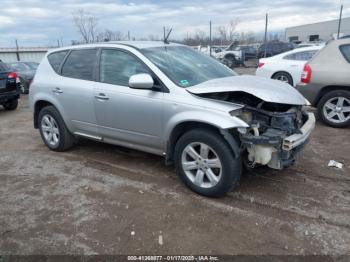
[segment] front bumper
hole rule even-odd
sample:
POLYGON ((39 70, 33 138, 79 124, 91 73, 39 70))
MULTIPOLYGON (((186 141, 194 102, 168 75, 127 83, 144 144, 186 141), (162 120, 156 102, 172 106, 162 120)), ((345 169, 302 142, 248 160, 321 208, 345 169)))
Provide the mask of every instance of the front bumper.
POLYGON ((258 136, 249 133, 241 135, 241 141, 248 152, 248 159, 254 167, 255 164, 266 165, 274 169, 283 169, 293 165, 297 158, 298 154, 304 147, 308 143, 310 135, 315 127, 315 117, 313 113, 307 113, 307 119, 301 128, 300 128, 298 133, 285 137, 282 131, 275 129, 271 129, 264 133, 258 136))

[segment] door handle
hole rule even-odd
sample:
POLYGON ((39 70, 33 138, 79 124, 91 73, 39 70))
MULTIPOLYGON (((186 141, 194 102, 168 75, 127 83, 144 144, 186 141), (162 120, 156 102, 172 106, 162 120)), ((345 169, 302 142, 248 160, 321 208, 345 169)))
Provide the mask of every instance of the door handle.
POLYGON ((64 92, 59 88, 57 87, 51 91, 55 92, 53 93, 60 94, 64 92))
POLYGON ((109 96, 108 98, 104 93, 100 93, 97 95, 95 95, 95 98, 101 100, 109 100, 109 96))

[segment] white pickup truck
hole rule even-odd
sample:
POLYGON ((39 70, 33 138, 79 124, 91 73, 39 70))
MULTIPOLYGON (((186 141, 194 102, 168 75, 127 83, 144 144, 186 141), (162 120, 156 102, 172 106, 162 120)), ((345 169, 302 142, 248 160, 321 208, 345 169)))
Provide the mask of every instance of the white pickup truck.
MULTIPOLYGON (((225 48, 222 47, 212 46, 212 50, 211 55, 215 58, 219 60, 224 64, 231 68, 238 65, 243 64, 246 59, 249 58, 255 58, 256 56, 256 49, 252 46, 241 46, 236 44, 238 43, 232 43, 232 44, 225 48)), ((198 50, 205 53, 209 55, 210 46, 206 47, 198 46, 198 50)))

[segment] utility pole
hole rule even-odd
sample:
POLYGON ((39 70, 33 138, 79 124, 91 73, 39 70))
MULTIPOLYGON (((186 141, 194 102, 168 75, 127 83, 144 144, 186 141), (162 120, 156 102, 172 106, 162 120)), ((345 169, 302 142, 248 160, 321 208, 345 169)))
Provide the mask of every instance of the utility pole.
POLYGON ((58 39, 57 42, 57 47, 60 47, 60 43, 58 39))
POLYGON ((265 28, 264 43, 264 57, 266 57, 267 51, 267 37, 268 21, 268 13, 266 13, 265 24, 265 28))
POLYGON ((20 61, 19 50, 18 43, 17 39, 15 40, 16 46, 16 53, 17 61, 20 61))
POLYGON ((164 25, 163 30, 163 41, 165 41, 166 35, 166 29, 164 25))
POLYGON ((343 4, 341 4, 340 13, 338 27, 337 39, 339 39, 341 26, 342 14, 343 8, 343 4))
POLYGON ((130 31, 128 31, 128 41, 130 41, 130 31))
POLYGON ((211 57, 212 54, 212 23, 210 20, 209 27, 210 25, 209 36, 209 53, 211 57))

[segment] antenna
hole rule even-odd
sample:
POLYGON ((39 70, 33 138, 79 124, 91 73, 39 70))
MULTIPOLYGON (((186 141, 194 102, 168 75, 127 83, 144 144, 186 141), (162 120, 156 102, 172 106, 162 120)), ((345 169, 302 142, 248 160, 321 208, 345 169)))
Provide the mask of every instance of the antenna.
POLYGON ((165 44, 169 44, 168 39, 172 31, 172 28, 169 30, 167 35, 165 37, 165 27, 164 29, 164 34, 165 38, 164 36, 164 42, 165 44))

